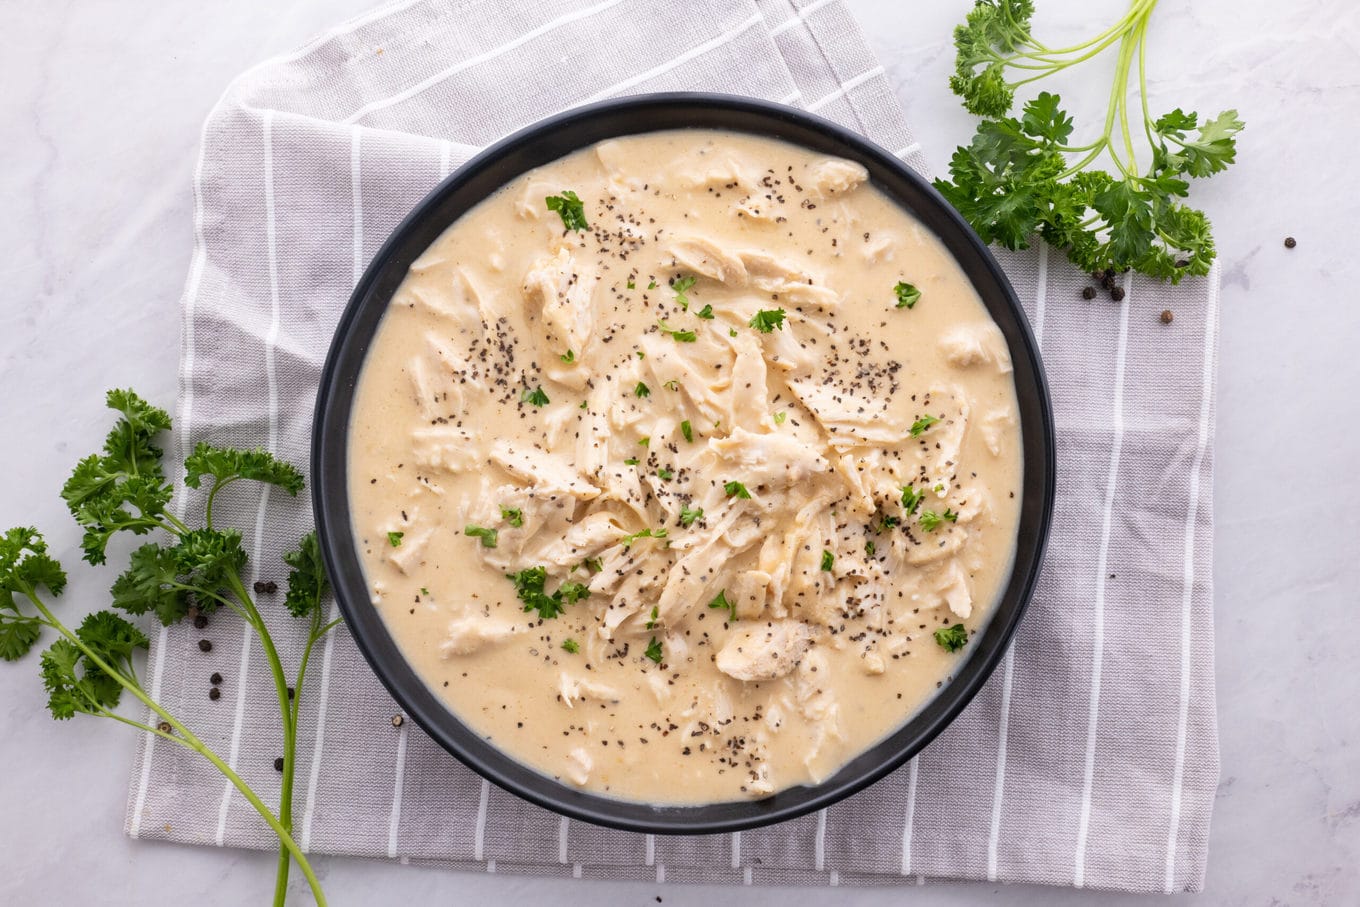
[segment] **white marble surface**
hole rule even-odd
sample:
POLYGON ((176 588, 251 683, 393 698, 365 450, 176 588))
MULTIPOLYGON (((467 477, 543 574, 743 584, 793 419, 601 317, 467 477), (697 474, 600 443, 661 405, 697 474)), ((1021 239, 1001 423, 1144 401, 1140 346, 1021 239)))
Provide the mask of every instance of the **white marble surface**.
MULTIPOLYGON (((1360 904, 1360 476, 1359 268, 1353 248, 1360 190, 1353 159, 1360 132, 1360 14, 1350 0, 1164 0, 1154 25, 1151 88, 1166 105, 1238 106, 1248 123, 1237 167, 1197 191, 1213 218, 1225 268, 1218 429, 1216 595, 1223 774, 1212 837, 1206 904, 1360 904), (1298 249, 1282 249, 1285 234, 1298 236, 1298 249)), ((201 121, 231 76, 368 6, 369 0, 168 4, 147 0, 30 3, 0 0, 8 47, 0 59, 0 277, 0 524, 38 523, 71 566, 77 537, 55 494, 72 462, 103 436, 102 390, 131 384, 157 401, 173 400, 177 358, 177 304, 191 249, 190 181, 201 121)), ((131 842, 121 832, 132 740, 126 729, 88 719, 60 727, 46 716, 34 663, 0 667, 0 903, 235 904, 267 902, 273 884, 272 856, 131 842)), ((476 876, 339 859, 317 860, 334 902, 640 904, 750 903, 751 891, 476 876)), ((950 31, 969 1, 851 0, 936 168, 971 131, 971 122, 946 91, 950 31)), ((909 893, 914 903, 1124 904, 1144 898, 1040 889, 932 885, 909 893)), ((1120 0, 1039 0, 1042 21, 1074 35, 1108 19, 1120 0)), ((98 605, 111 576, 78 567, 66 608, 98 605)), ((838 903, 899 903, 902 891, 839 892, 838 903)), ((777 896, 790 906, 825 902, 826 890, 788 890, 777 896)))

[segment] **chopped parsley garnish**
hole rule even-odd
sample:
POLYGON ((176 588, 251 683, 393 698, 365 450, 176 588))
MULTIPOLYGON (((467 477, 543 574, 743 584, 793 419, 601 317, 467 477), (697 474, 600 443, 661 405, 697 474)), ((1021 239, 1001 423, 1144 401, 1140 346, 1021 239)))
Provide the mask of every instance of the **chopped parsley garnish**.
POLYGON ((676 301, 681 305, 682 309, 688 310, 689 299, 686 294, 697 282, 697 278, 692 275, 677 278, 671 282, 671 287, 675 294, 676 301))
POLYGON ((579 644, 574 639, 568 638, 562 642, 561 648, 571 654, 577 654, 579 651, 579 644))
POLYGON ((551 401, 543 390, 541 386, 531 390, 527 387, 522 391, 521 402, 526 402, 538 407, 546 405, 551 401))
POLYGON ((661 663, 663 655, 661 642, 653 635, 645 651, 645 657, 657 664, 661 663))
POLYGON ((783 411, 773 413, 773 420, 776 425, 783 424, 787 418, 787 413, 783 411))
POLYGON ((872 540, 866 540, 865 549, 866 556, 871 558, 875 556, 876 550, 876 543, 872 540))
POLYGON ((930 532, 935 531, 943 520, 941 515, 929 509, 920 510, 919 521, 921 526, 925 531, 930 532))
POLYGON ((481 539, 482 546, 486 548, 497 548, 497 543, 498 531, 494 528, 485 528, 472 525, 466 525, 464 532, 465 536, 472 537, 477 537, 481 539))
POLYGON ((894 286, 894 291, 897 297, 896 308, 903 308, 912 309, 921 297, 921 292, 914 285, 904 282, 899 282, 894 286))
POLYGON ((425 596, 429 596, 430 594, 429 590, 425 587, 420 587, 420 593, 425 596))
POLYGON ((738 336, 737 330, 733 328, 729 328, 729 336, 734 337, 738 336))
POLYGON ((639 350, 635 352, 639 359, 645 359, 646 356, 645 351, 639 350))
POLYGON ((678 391, 680 385, 678 379, 670 379, 663 385, 669 390, 674 391, 678 391))
POLYGON ((777 329, 783 330, 786 311, 782 309, 763 310, 758 311, 749 322, 749 326, 756 329, 762 333, 770 333, 777 329))
POLYGON ((669 468, 662 468, 657 471, 657 476, 663 480, 669 480, 674 477, 674 472, 669 468))
POLYGON ((744 485, 738 481, 729 481, 724 484, 725 493, 730 497, 735 497, 739 499, 750 499, 751 495, 744 485))
POLYGON ((875 533, 881 533, 899 525, 901 520, 898 517, 890 515, 883 515, 875 529, 875 533))
POLYGON ((583 202, 574 191, 564 190, 561 195, 549 196, 545 199, 547 208, 558 213, 566 229, 576 231, 582 231, 589 227, 585 214, 583 202))
POLYGON ((907 514, 911 515, 915 514, 925 496, 923 492, 916 492, 912 485, 903 487, 901 499, 902 505, 907 514))
POLYGON ((658 325, 659 329, 664 333, 669 334, 675 341, 685 343, 695 342, 697 339, 697 333, 691 330, 680 330, 671 328, 664 320, 659 320, 658 325))
POLYGON ((580 409, 584 410, 588 410, 588 400, 582 400, 579 406, 580 409))
POLYGON ((398 531, 389 531, 387 534, 388 541, 391 547, 399 547, 401 544, 404 536, 404 532, 398 531))
POLYGON ((603 563, 601 558, 595 557, 597 558, 589 558, 584 561, 583 566, 592 574, 600 573, 603 569, 603 563))
POLYGON ((940 419, 927 414, 917 419, 912 425, 910 431, 911 437, 915 438, 919 436, 932 426, 940 421, 940 419))
POLYGON ((510 508, 502 505, 500 509, 502 519, 506 520, 512 527, 523 527, 523 517, 522 510, 517 508, 510 508))
POLYGON ((835 558, 832 552, 824 549, 821 554, 820 569, 827 572, 832 571, 835 558))
POLYGON ((658 285, 654 279, 648 283, 647 289, 655 289, 658 285))
POLYGON ((700 519, 705 515, 702 507, 696 508, 683 507, 679 515, 679 520, 680 524, 687 527, 693 524, 696 520, 700 519))
POLYGON ((950 626, 937 629, 933 634, 936 642, 949 652, 954 652, 964 647, 968 641, 967 629, 961 624, 955 624, 950 626))
POLYGON ((659 607, 654 605, 651 610, 649 620, 646 621, 644 627, 648 630, 654 629, 658 625, 659 611, 659 607))
POLYGON ((693 433, 691 424, 689 420, 685 420, 680 423, 680 428, 682 435, 686 441, 692 443, 693 441, 693 433))
POLYGON ((648 528, 641 531, 623 536, 620 541, 624 548, 629 548, 634 541, 643 538, 666 538, 668 531, 664 528, 648 528))
POLYGON ((957 523, 959 514, 955 513, 951 509, 947 508, 942 515, 942 519, 957 523))
POLYGON ((735 604, 726 598, 724 589, 707 605, 711 609, 726 609, 729 613, 729 622, 736 622, 735 604))
POLYGON ((649 397, 651 392, 649 387, 644 382, 638 382, 634 390, 636 397, 641 398, 649 397))
POLYGON ((711 304, 706 304, 703 308, 696 313, 696 317, 706 320, 712 320, 715 316, 711 304))
POLYGON ((628 279, 626 283, 626 288, 630 290, 637 288, 633 279, 628 279))
POLYGON ((650 436, 643 436, 638 442, 639 446, 648 447, 650 442, 650 436))
POLYGON ((573 350, 568 349, 567 352, 559 356, 560 360, 565 363, 571 363, 575 361, 575 355, 573 350))
POLYGON ((525 612, 537 611, 541 619, 551 619, 563 613, 564 606, 589 597, 591 592, 584 584, 570 582, 564 583, 555 593, 547 594, 545 590, 547 574, 545 566, 537 566, 506 575, 514 584, 518 598, 523 602, 525 612))
POLYGON ((625 465, 635 466, 639 464, 639 459, 635 457, 630 457, 632 458, 627 458, 623 461, 625 465))

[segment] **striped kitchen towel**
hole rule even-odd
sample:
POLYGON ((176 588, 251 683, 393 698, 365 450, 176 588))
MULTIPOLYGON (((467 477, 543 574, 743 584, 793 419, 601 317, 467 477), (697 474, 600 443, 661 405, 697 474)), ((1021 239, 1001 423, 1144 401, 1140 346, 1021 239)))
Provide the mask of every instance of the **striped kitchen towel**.
MULTIPOLYGON (((406 722, 394 727, 396 708, 342 629, 328 639, 304 701, 296 815, 299 841, 313 852, 436 862, 472 871, 747 884, 914 884, 928 878, 985 879, 1133 890, 1198 890, 1203 884, 1209 820, 1218 771, 1213 675, 1211 478, 1217 331, 1217 275, 1171 287, 1126 277, 1124 304, 1081 299, 1085 279, 1058 257, 1037 251, 1001 256, 1042 344, 1057 413, 1059 483, 1055 521, 1042 582, 1011 652, 970 707, 919 758, 863 794, 802 820, 734 835, 659 839, 569 822, 486 784, 406 722)), ((745 94, 803 107, 858 130, 921 171, 927 168, 891 89, 841 0, 418 0, 403 0, 335 29, 288 56, 262 64, 234 81, 206 121, 195 179, 195 250, 184 296, 177 453, 201 441, 268 448, 293 462, 307 463, 313 397, 333 326, 368 259, 407 211, 444 176, 497 137, 562 108, 621 94, 687 88, 745 94)), ((222 754, 269 800, 276 792, 279 742, 268 672, 248 630, 221 616, 209 665, 187 626, 162 631, 152 642, 149 682, 155 694, 222 754), (209 703, 195 679, 211 668, 236 681, 220 701, 209 703)), ((275 845, 269 831, 218 774, 194 755, 147 737, 133 768, 126 829, 134 837, 260 848, 275 845)), ((284 499, 265 490, 233 499, 230 524, 250 527, 253 578, 278 578, 278 556, 310 521, 305 499, 284 499)), ((284 640, 284 658, 296 659, 299 640, 284 640)))

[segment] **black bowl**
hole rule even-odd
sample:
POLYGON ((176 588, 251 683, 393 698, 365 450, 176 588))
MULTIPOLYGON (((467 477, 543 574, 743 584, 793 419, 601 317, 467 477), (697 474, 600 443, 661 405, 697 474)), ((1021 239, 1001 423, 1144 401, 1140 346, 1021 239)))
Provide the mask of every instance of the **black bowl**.
POLYGON ((313 502, 321 545, 342 613, 362 653, 402 708, 436 741, 474 771, 512 793, 571 818, 632 831, 669 834, 729 832, 789 819, 840 801, 893 771, 927 745, 972 699, 1000 660, 1024 611, 1035 583, 1049 526, 1055 485, 1054 434, 1049 396, 1036 345, 1013 290, 986 246, 935 190, 888 152, 839 126, 797 110, 747 98, 708 94, 655 94, 610 101, 575 109, 539 122, 493 145, 441 183, 398 226, 368 267, 339 322, 321 378, 316 406, 312 460, 313 502), (761 800, 685 806, 655 806, 604 797, 567 786, 517 762, 464 725, 411 668, 368 598, 349 513, 347 446, 354 391, 367 349, 389 302, 413 262, 455 220, 514 177, 584 147, 612 137, 679 128, 710 128, 767 136, 862 163, 873 182, 933 231, 958 261, 1010 345, 1020 412, 1024 465, 1018 544, 1012 573, 990 619, 971 642, 951 681, 905 724, 818 785, 787 789, 761 800))

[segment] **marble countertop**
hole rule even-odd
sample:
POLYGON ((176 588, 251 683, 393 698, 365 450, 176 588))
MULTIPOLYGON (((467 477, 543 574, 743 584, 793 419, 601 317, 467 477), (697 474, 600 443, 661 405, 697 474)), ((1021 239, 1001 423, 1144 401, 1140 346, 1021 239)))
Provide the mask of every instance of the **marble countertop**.
MULTIPOLYGON (((1248 124, 1235 168, 1195 191, 1212 216, 1224 266, 1216 489, 1216 615, 1222 770, 1203 904, 1305 904, 1360 903, 1360 471, 1359 260, 1351 248, 1360 188, 1351 159, 1360 134, 1360 8, 1346 0, 1166 0, 1154 21, 1150 88, 1170 106, 1239 107, 1248 124)), ((72 462, 103 435, 102 391, 131 384, 158 402, 175 397, 178 344, 177 305, 191 251, 191 175, 202 119, 232 76, 370 5, 370 0, 164 4, 153 1, 24 4, 0 2, 12 45, 0 60, 0 133, 7 153, 0 180, 0 269, 7 287, 0 308, 0 524, 38 523, 59 553, 73 550, 77 536, 55 493, 72 462)), ((273 855, 135 843, 121 833, 134 740, 123 728, 89 719, 61 727, 47 718, 34 664, 1 668, 0 803, 0 903, 238 904, 267 902, 273 883, 273 855)), ((316 860, 334 903, 445 903, 682 904, 750 903, 751 890, 541 880, 451 873, 354 860, 316 860)), ((969 0, 914 4, 909 17, 899 0, 848 0, 884 65, 935 168, 973 127, 944 85, 953 59, 948 36, 969 0)), ((1124 904, 1155 898, 981 885, 930 885, 910 893, 913 903, 1124 904)), ((1042 22, 1101 24, 1123 4, 1117 0, 1041 0, 1042 22)), ((105 572, 80 569, 67 599, 94 606, 112 578, 105 572)), ((840 890, 838 903, 897 904, 902 892, 840 890)), ((785 890, 777 896, 789 906, 824 903, 825 890, 785 890)))

